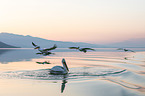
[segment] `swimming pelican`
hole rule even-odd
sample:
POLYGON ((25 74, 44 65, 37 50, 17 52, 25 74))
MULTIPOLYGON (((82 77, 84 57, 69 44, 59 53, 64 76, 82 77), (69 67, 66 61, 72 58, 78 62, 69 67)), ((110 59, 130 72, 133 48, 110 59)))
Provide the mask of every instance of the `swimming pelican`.
POLYGON ((132 52, 136 52, 134 51, 129 49, 121 48, 116 49, 119 50, 124 50, 125 52, 129 51, 132 52))
POLYGON ((62 62, 63 66, 55 66, 50 69, 50 74, 59 75, 64 75, 68 73, 69 71, 68 67, 64 58, 63 57, 62 62))
POLYGON ((81 51, 85 53, 89 50, 95 51, 95 49, 90 48, 86 48, 74 47, 69 47, 69 49, 79 49, 77 50, 81 51))
POLYGON ((39 53, 35 53, 37 54, 41 54, 45 55, 54 54, 48 51, 53 50, 57 48, 56 44, 54 44, 54 46, 50 48, 43 49, 39 48, 41 47, 37 45, 32 42, 32 44, 35 48, 33 49, 37 49, 41 52, 39 53))

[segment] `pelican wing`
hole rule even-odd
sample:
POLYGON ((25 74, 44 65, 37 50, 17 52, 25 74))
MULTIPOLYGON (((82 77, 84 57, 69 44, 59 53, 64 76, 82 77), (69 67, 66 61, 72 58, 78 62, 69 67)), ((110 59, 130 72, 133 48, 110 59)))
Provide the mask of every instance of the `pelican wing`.
POLYGON ((52 64, 48 61, 43 62, 46 64, 52 64))
POLYGON ((88 50, 83 49, 79 51, 83 51, 85 54, 87 51, 88 50))
POLYGON ((43 62, 37 62, 35 63, 42 64, 43 64, 43 62))
POLYGON ((53 47, 42 50, 44 51, 48 51, 53 50, 57 48, 56 43, 53 47))
POLYGON ((135 51, 128 49, 127 48, 128 51, 135 52, 135 51))
POLYGON ((95 49, 89 48, 82 48, 82 50, 91 50, 95 51, 95 49))
POLYGON ((37 45, 36 44, 32 42, 32 45, 35 47, 39 46, 37 45))
POLYGON ((35 48, 33 49, 37 49, 41 47, 32 42, 32 44, 35 48))
POLYGON ((69 47, 69 49, 79 49, 79 47, 69 47))

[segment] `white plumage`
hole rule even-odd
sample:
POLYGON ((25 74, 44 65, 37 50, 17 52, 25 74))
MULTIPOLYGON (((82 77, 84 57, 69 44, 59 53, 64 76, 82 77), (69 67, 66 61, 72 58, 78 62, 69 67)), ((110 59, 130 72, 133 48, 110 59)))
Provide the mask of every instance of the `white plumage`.
POLYGON ((67 74, 69 70, 66 63, 65 59, 63 57, 62 62, 63 66, 55 66, 50 69, 50 74, 61 75, 67 74))
POLYGON ((45 55, 54 54, 49 51, 56 49, 57 47, 55 43, 53 47, 44 49, 40 48, 41 47, 32 42, 32 44, 35 48, 33 49, 37 49, 41 52, 39 53, 35 53, 37 54, 41 54, 45 55))

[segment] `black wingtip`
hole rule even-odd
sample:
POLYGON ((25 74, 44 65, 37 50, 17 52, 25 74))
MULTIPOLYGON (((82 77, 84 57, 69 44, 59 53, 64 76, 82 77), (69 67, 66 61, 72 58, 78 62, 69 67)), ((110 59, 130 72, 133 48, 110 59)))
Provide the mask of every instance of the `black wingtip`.
POLYGON ((33 43, 32 41, 32 45, 36 45, 33 43))

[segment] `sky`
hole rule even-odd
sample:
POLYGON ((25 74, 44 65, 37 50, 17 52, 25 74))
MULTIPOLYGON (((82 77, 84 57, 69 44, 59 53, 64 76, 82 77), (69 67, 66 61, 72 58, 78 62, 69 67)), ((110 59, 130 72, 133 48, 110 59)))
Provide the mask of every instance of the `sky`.
POLYGON ((119 42, 130 39, 139 38, 145 38, 145 0, 0 0, 0 32, 5 32, 17 34, 22 35, 30 35, 35 37, 39 37, 50 40, 63 41, 84 42, 96 44, 106 44, 119 42))

